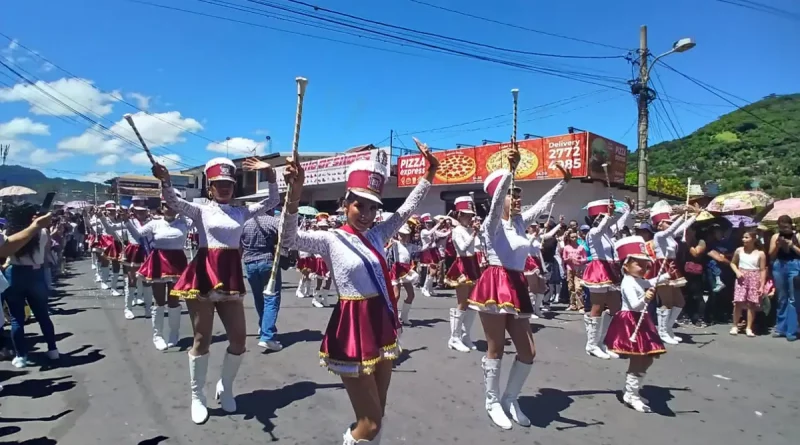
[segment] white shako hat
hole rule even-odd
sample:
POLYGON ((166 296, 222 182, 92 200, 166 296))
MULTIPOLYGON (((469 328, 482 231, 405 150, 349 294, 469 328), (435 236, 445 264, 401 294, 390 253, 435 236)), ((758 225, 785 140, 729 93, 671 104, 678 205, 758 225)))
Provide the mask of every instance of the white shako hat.
POLYGON ((650 212, 652 224, 657 227, 659 223, 666 220, 667 221, 672 222, 671 214, 672 210, 672 206, 666 201, 662 200, 655 203, 652 208, 650 212))
POLYGON ((420 221, 423 223, 432 222, 431 214, 429 213, 425 213, 420 216, 420 221))
POLYGON ((407 235, 411 234, 411 230, 409 226, 406 224, 404 224, 398 231, 398 233, 402 234, 407 235))
MULTIPOLYGON (((490 197, 494 196, 495 192, 502 181, 504 176, 510 174, 510 171, 503 169, 498 169, 488 175, 484 181, 484 190, 490 197)), ((517 187, 514 187, 514 190, 521 191, 521 188, 517 187)))
POLYGON ((608 208, 610 203, 609 199, 605 199, 601 200, 591 201, 587 206, 588 216, 593 217, 597 216, 601 214, 608 214, 608 208))
POLYGON ((235 176, 236 166, 230 159, 222 157, 218 157, 207 162, 205 168, 205 174, 208 182, 223 180, 227 181, 236 182, 235 176))
POLYGON ((381 197, 386 179, 382 172, 383 169, 381 165, 369 160, 359 160, 354 162, 348 167, 346 177, 347 177, 346 188, 348 194, 352 193, 360 197, 368 199, 382 205, 381 197))
POLYGON ((142 196, 133 196, 131 200, 132 201, 131 206, 134 210, 147 210, 146 203, 146 198, 142 196))
POLYGON ((645 240, 640 236, 629 236, 616 241, 614 246, 620 263, 624 264, 628 258, 633 258, 651 261, 653 260, 647 255, 646 251, 645 240))
POLYGON ((111 200, 107 200, 104 204, 104 208, 107 209, 114 209, 116 208, 116 204, 115 201, 111 200))
POLYGON ((454 210, 459 212, 471 214, 475 214, 474 208, 474 204, 473 200, 471 196, 462 196, 455 199, 454 204, 454 210))

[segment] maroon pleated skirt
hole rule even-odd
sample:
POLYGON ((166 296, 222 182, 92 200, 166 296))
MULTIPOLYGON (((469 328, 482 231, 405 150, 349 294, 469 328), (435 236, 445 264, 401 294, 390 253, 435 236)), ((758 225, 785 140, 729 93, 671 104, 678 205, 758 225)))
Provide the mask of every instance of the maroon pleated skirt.
POLYGON ((188 261, 183 250, 166 250, 154 249, 146 258, 136 274, 141 277, 147 282, 176 282, 187 267, 188 261))
POLYGON ((420 254, 420 263, 424 265, 438 265, 441 260, 441 256, 439 253, 438 248, 435 247, 423 250, 420 254))
POLYGON ((475 256, 479 264, 479 265, 483 265, 485 260, 485 256, 482 251, 476 251, 475 254, 475 256))
POLYGON ((666 352, 664 345, 659 336, 655 326, 651 318, 647 312, 642 313, 629 311, 619 311, 613 317, 605 338, 605 343, 606 347, 620 355, 660 355, 666 352), (631 342, 631 337, 641 316, 645 316, 635 338, 635 342, 631 342))
POLYGON ((448 286, 455 287, 469 285, 473 285, 480 278, 480 267, 476 256, 458 256, 455 260, 445 276, 445 282, 448 286))
POLYGON ((537 275, 541 273, 542 268, 539 259, 529 255, 526 259, 524 270, 524 275, 537 275))
POLYGON ((397 319, 393 319, 382 296, 374 296, 369 298, 340 296, 329 321, 320 349, 320 364, 336 375, 352 377, 372 374, 379 362, 386 360, 395 360, 402 350, 397 343, 397 319))
POLYGON ((144 247, 138 244, 129 243, 124 249, 123 258, 124 258, 123 263, 129 266, 139 266, 144 262, 145 258, 145 251, 144 247))
POLYGON ((505 269, 501 266, 489 265, 481 275, 471 293, 468 302, 471 309, 483 312, 502 314, 511 314, 523 318, 529 318, 533 311, 532 304, 528 292, 527 280, 522 272, 505 269))
POLYGON ((390 272, 390 279, 394 285, 402 280, 413 271, 412 263, 402 263, 396 262, 392 264, 390 272))
POLYGON ((618 263, 604 260, 591 260, 585 270, 582 279, 585 286, 591 290, 596 290, 601 291, 608 290, 609 287, 618 287, 622 279, 621 270, 618 263))
POLYGON ((296 265, 297 270, 303 273, 312 272, 316 258, 312 256, 308 257, 298 258, 296 265))
POLYGON ((650 279, 655 278, 657 273, 661 270, 662 264, 666 262, 662 273, 670 274, 670 282, 659 285, 667 285, 677 287, 682 287, 686 285, 686 280, 675 259, 656 259, 646 274, 645 278, 650 279))
POLYGON ((322 257, 313 257, 312 259, 313 261, 311 270, 311 274, 318 278, 322 278, 324 279, 329 277, 329 270, 327 265, 325 261, 322 257))
POLYGON ((121 242, 109 236, 109 240, 104 241, 103 253, 108 259, 113 261, 117 261, 121 260, 124 253, 123 246, 121 242))
POLYGON ((181 275, 170 294, 186 299, 207 298, 217 301, 243 297, 246 293, 244 277, 239 249, 201 247, 181 275))

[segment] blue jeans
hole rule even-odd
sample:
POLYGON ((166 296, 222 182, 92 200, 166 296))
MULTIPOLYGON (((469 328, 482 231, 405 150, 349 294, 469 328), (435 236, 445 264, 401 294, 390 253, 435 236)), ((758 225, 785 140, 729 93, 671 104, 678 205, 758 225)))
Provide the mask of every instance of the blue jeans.
POLYGON ((776 289, 778 300, 777 317, 775 330, 777 334, 785 335, 789 339, 796 339, 798 327, 798 312, 795 297, 794 278, 800 274, 800 260, 791 260, 787 261, 777 260, 773 262, 773 277, 776 289))
POLYGON ((25 337, 24 327, 25 321, 25 307, 26 301, 40 326, 44 338, 48 346, 48 351, 57 349, 53 324, 50 318, 48 310, 48 292, 45 282, 45 268, 35 269, 29 266, 11 266, 6 270, 5 275, 11 285, 3 294, 3 299, 8 306, 11 319, 11 336, 16 355, 20 357, 27 357, 28 347, 25 337))
POLYGON ((264 295, 263 291, 269 280, 273 264, 272 262, 264 261, 255 261, 257 262, 245 263, 245 269, 247 278, 253 293, 254 304, 259 317, 259 329, 260 341, 269 341, 273 340, 277 332, 276 324, 281 301, 281 268, 277 270, 275 286, 275 294, 271 295, 264 295))

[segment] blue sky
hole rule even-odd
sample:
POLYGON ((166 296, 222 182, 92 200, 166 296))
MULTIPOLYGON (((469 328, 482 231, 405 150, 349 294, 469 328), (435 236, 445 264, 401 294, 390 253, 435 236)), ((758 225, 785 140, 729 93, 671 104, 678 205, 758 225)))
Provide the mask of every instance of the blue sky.
MULTIPOLYGON (((519 134, 562 135, 570 125, 597 133, 635 148, 635 101, 625 90, 632 68, 625 59, 565 59, 492 52, 493 56, 551 70, 589 73, 600 86, 491 63, 377 41, 215 6, 196 0, 145 0, 151 2, 321 37, 313 38, 120 0, 30 0, 4 4, 0 32, 18 41, 14 43, 0 36, 0 59, 72 108, 135 141, 121 120, 124 113, 134 113, 144 136, 175 169, 199 164, 226 151, 225 138, 230 137, 231 156, 244 156, 249 149, 265 152, 265 135, 271 136, 273 151, 290 149, 295 111, 295 76, 309 78, 300 151, 340 151, 359 144, 388 145, 389 130, 395 130, 394 146, 413 146, 409 131, 436 148, 454 147, 456 143, 479 144, 482 139, 508 140, 510 117, 481 120, 511 112, 510 88, 520 88, 520 110, 520 119, 519 134), (156 115, 152 118, 123 102, 119 98, 156 115), (47 64, 39 55, 80 78, 47 64)), ((668 2, 643 2, 634 0, 549 2, 531 1, 423 0, 432 4, 515 25, 609 45, 613 48, 553 37, 466 17, 406 0, 310 0, 312 4, 382 22, 516 50, 564 55, 619 56, 638 46, 639 25, 648 24, 651 53, 662 53, 679 37, 694 37, 698 47, 665 59, 673 68, 752 102, 772 93, 800 92, 795 44, 800 40, 800 21, 711 0, 675 0, 668 2)), ((118 173, 147 172, 147 163, 140 151, 90 123, 28 85, 0 65, 0 143, 12 144, 11 162, 40 169, 50 176, 102 179, 118 173)), ((668 114, 679 134, 688 134, 733 107, 663 67, 654 68, 655 87, 674 100, 651 119, 651 144, 672 138, 668 114)), ((800 5, 790 0, 759 0, 772 6, 800 13, 800 5)), ((224 0, 273 14, 279 11, 244 0, 224 0)), ((282 0, 265 2, 314 14, 314 10, 282 0)))

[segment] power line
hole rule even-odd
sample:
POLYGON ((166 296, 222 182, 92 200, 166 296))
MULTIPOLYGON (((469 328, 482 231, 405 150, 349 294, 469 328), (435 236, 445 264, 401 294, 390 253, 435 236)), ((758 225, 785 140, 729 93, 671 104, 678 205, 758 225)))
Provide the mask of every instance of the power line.
POLYGON ((718 2, 735 6, 750 10, 790 19, 800 21, 800 13, 793 12, 754 1, 750 0, 713 0, 718 2))
MULTIPOLYGON (((679 75, 683 77, 721 99, 729 103, 737 109, 746 113, 764 123, 785 134, 798 140, 800 140, 800 136, 791 133, 785 130, 755 114, 746 108, 738 105, 717 92, 714 90, 722 91, 679 71, 662 61, 662 65, 679 75)), ((748 105, 752 105, 751 102, 744 100, 748 105)), ((724 93, 735 97, 729 93, 724 93)))
MULTIPOLYGON (((281 9, 295 14, 328 23, 337 24, 344 27, 361 31, 373 35, 369 36, 360 35, 360 37, 375 40, 374 35, 394 39, 393 44, 410 44, 425 50, 445 53, 452 55, 484 61, 532 72, 544 74, 590 84, 626 91, 621 87, 623 81, 610 80, 590 73, 572 72, 564 70, 558 70, 492 57, 483 56, 470 52, 392 34, 382 31, 351 24, 342 21, 292 10, 285 7, 281 9), (612 82, 621 86, 612 85, 600 82, 612 82)), ((209 14, 161 5, 138 0, 126 0, 132 2, 167 9, 231 21, 238 21, 235 19, 225 18, 209 14)), ((245 24, 257 26, 270 29, 270 27, 254 23, 239 21, 245 24)), ((319 23, 303 23, 304 25, 319 28, 319 23)), ((205 3, 209 3, 209 0, 201 0, 205 3)), ((295 33, 291 31, 282 30, 281 31, 295 33)))
MULTIPOLYGON (((413 33, 476 46, 512 53, 545 57, 577 59, 610 59, 625 58, 625 55, 603 56, 595 56, 573 55, 534 52, 515 49, 506 48, 444 35, 391 24, 329 9, 311 4, 298 0, 286 0, 289 2, 311 8, 315 11, 323 11, 331 14, 345 17, 359 21, 392 29, 396 29, 413 33)), ((289 8, 283 8, 262 0, 246 0, 246 1, 285 10, 289 11, 289 8)))
POLYGON ((540 30, 534 29, 475 15, 461 11, 448 8, 418 0, 409 0, 409 1, 432 8, 463 16, 512 28, 549 36, 598 46, 625 51, 629 49, 621 47, 593 41, 567 36, 540 30))

